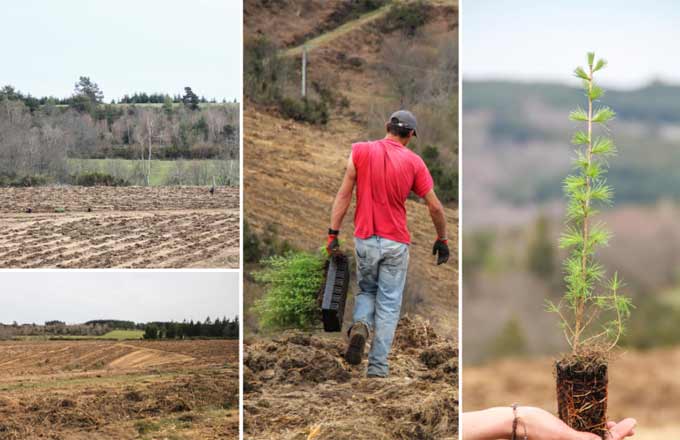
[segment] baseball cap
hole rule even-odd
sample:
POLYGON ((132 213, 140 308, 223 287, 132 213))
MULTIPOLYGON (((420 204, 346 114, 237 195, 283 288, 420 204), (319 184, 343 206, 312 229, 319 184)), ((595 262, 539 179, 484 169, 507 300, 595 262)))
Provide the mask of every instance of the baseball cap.
POLYGON ((416 131, 417 126, 417 122, 415 117, 410 111, 404 110, 399 110, 390 115, 390 123, 392 123, 405 128, 414 130, 414 136, 417 136, 416 131))

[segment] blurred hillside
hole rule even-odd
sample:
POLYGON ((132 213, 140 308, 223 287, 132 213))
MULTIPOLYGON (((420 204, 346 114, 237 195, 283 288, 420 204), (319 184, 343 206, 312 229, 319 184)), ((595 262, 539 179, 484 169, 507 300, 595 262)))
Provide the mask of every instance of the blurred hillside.
MULTIPOLYGON (((570 170, 572 153, 571 136, 577 125, 568 120, 569 110, 586 103, 582 91, 574 87, 550 83, 536 84, 501 81, 467 81, 464 85, 464 173, 465 233, 463 239, 465 362, 479 362, 505 356, 548 354, 565 348, 555 317, 544 311, 544 300, 559 298, 563 291, 561 262, 564 256, 556 245, 563 223, 562 180, 570 170)), ((680 225, 676 220, 680 211, 680 174, 676 171, 680 163, 680 86, 654 83, 640 89, 627 91, 607 90, 601 101, 617 111, 617 118, 609 127, 620 154, 611 160, 608 178, 615 191, 615 206, 604 210, 601 218, 615 234, 608 247, 598 256, 611 274, 617 269, 627 283, 626 294, 632 295, 637 306, 623 344, 642 349, 680 343, 680 334, 674 327, 680 316, 680 225)))

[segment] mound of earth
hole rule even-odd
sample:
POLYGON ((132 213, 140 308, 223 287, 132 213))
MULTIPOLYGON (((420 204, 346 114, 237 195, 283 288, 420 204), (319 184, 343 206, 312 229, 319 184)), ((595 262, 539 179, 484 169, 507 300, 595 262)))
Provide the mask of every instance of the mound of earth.
POLYGON ((342 356, 345 346, 344 335, 294 332, 287 332, 272 339, 247 342, 244 360, 244 395, 245 439, 269 439, 274 438, 290 440, 304 439, 457 439, 458 407, 457 391, 458 373, 457 351, 452 342, 436 335, 431 325, 422 318, 405 316, 400 321, 390 359, 390 376, 385 379, 366 379, 366 360, 359 366, 348 365, 342 356))

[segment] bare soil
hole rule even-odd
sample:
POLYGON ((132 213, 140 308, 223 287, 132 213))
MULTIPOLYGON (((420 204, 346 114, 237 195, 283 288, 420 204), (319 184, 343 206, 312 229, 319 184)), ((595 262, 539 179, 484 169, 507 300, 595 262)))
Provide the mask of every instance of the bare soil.
POLYGON ((235 188, 219 188, 212 196, 205 187, 39 187, 35 188, 0 188, 0 221, 6 229, 0 238, 0 268, 140 268, 239 267, 239 190, 235 188))
POLYGON ((154 439, 158 438, 197 439, 238 438, 238 343, 234 341, 211 340, 207 341, 136 341, 132 342, 82 341, 0 342, 0 440, 45 438, 54 439, 154 439))
POLYGON ((451 342, 438 336, 428 322, 420 318, 405 316, 400 322, 390 360, 390 377, 383 379, 366 379, 366 361, 357 367, 347 364, 342 356, 345 346, 344 338, 340 334, 287 332, 273 339, 246 342, 244 361, 244 418, 246 439, 334 439, 338 440, 349 439, 457 439, 458 409, 457 385, 458 371, 457 350, 451 342))

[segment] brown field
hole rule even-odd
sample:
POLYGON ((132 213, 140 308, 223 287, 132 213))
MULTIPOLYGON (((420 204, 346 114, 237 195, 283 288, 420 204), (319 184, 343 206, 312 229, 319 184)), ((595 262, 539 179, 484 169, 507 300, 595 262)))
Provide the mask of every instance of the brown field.
POLYGON ((197 439, 238 438, 238 341, 203 340, 199 341, 68 341, 0 342, 0 440, 41 438, 58 439, 197 439))
POLYGON ((212 197, 207 187, 39 187, 35 188, 0 188, 0 221, 5 232, 0 237, 0 268, 140 268, 239 267, 239 188, 218 188, 212 197), (26 213, 27 208, 33 209, 31 214, 26 213))
POLYGON ((261 339, 246 341, 244 360, 244 438, 250 440, 302 440, 309 439, 360 440, 427 439, 452 440, 458 437, 458 402, 457 389, 458 366, 457 351, 451 341, 438 336, 427 322, 419 318, 404 317, 400 322, 395 339, 394 349, 390 357, 390 377, 383 379, 369 379, 365 377, 366 361, 358 366, 350 366, 343 359, 344 342, 341 334, 289 332, 272 339, 261 339))
MULTIPOLYGON (((631 351, 616 355, 610 366, 608 414, 610 419, 619 420, 625 417, 632 417, 638 420, 635 439, 649 440, 665 438, 677 438, 680 433, 680 377, 677 373, 677 366, 680 361, 680 348, 667 348, 641 352, 631 351)), ((517 402, 523 405, 539 406, 556 414, 555 381, 553 375, 552 358, 503 360, 478 366, 465 366, 463 372, 464 379, 462 396, 465 411, 476 410, 496 406, 507 406, 517 402)))

